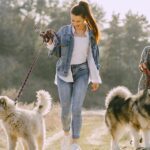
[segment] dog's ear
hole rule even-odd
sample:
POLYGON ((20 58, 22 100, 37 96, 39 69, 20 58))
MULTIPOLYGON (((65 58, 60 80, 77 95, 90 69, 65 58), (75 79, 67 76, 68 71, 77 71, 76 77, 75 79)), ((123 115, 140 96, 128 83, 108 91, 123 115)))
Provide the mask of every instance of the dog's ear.
POLYGON ((2 106, 5 110, 7 106, 6 102, 6 99, 5 98, 1 98, 3 99, 0 99, 0 106, 2 106))

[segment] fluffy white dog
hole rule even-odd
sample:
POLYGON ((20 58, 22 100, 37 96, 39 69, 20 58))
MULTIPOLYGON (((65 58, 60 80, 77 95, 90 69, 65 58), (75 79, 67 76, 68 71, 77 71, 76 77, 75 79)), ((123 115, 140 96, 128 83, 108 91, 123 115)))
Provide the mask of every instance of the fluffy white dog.
POLYGON ((15 150, 16 144, 18 138, 22 138, 23 145, 25 150, 43 150, 44 146, 45 132, 45 125, 44 121, 43 116, 47 114, 51 108, 51 97, 49 93, 43 90, 41 90, 37 92, 37 104, 33 110, 28 110, 20 108, 19 109, 16 105, 15 107, 14 101, 9 98, 6 96, 0 96, 0 120, 1 118, 6 133, 8 138, 8 142, 9 150, 15 150))

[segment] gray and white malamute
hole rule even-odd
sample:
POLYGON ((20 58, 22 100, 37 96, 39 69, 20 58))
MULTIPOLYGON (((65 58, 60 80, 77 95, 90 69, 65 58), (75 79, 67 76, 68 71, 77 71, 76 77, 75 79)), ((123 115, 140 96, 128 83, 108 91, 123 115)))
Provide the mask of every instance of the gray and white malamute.
POLYGON ((130 127, 129 128, 133 137, 133 142, 136 150, 139 146, 139 138, 140 140, 139 131, 143 132, 143 137, 144 147, 149 149, 150 147, 150 133, 149 135, 150 127, 150 97, 149 93, 147 89, 140 92, 134 95, 125 87, 121 86, 118 86, 110 91, 107 96, 105 102, 106 109, 105 120, 107 126, 112 137, 111 148, 111 150, 119 150, 119 147, 118 142, 126 127, 130 127))

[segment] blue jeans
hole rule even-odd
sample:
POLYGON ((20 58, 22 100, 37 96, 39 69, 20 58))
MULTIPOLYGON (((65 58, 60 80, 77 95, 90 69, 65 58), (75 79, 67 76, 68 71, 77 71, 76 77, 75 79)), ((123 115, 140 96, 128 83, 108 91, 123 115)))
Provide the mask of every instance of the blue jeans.
POLYGON ((74 81, 73 83, 64 81, 58 77, 57 78, 57 83, 59 96, 60 100, 61 108, 61 118, 64 132, 65 131, 70 131, 70 127, 72 130, 72 137, 75 138, 79 138, 80 136, 80 132, 81 128, 82 120, 81 112, 83 103, 84 101, 88 86, 89 74, 88 66, 87 65, 83 67, 80 65, 74 65, 71 67, 74 81))

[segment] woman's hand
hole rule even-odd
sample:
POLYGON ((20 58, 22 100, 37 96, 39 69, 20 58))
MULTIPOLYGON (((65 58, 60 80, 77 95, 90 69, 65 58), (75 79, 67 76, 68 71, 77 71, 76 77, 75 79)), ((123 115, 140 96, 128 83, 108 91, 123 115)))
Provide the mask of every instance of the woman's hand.
POLYGON ((146 68, 147 70, 147 67, 145 63, 141 63, 140 65, 139 63, 139 69, 142 73, 146 68))
POLYGON ((97 91, 100 86, 100 84, 98 83, 91 83, 91 90, 93 91, 97 91))

